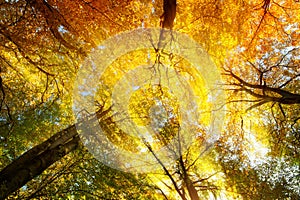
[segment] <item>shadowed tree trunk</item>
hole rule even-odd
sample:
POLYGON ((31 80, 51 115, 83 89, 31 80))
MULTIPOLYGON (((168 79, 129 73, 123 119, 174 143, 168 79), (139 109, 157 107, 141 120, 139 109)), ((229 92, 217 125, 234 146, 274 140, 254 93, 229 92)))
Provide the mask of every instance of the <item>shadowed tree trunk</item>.
POLYGON ((57 133, 44 142, 34 147, 22 155, 7 166, 0 172, 0 199, 4 199, 10 194, 18 189, 24 185, 29 181, 40 174, 51 165, 78 147, 80 139, 76 129, 75 125, 73 125, 57 133))
POLYGON ((163 11, 164 11, 162 16, 161 17, 161 27, 164 28, 168 29, 172 29, 174 21, 176 14, 176 0, 164 0, 163 7, 163 11))
POLYGON ((160 25, 163 30, 161 30, 160 37, 158 45, 158 50, 163 49, 166 44, 169 40, 168 41, 167 36, 170 36, 170 31, 167 30, 172 30, 176 14, 176 9, 177 3, 176 5, 176 0, 164 0, 163 3, 163 11, 164 11, 160 19, 160 25))
MULTIPOLYGON (((79 135, 76 129, 77 124, 73 124, 67 128, 57 133, 42 143, 34 147, 26 152, 3 169, 0 173, 0 199, 4 199, 10 194, 17 190, 24 185, 29 181, 35 177, 39 175, 50 166, 57 161, 69 153, 73 151, 81 144, 79 135)), ((111 107, 105 110, 104 111, 102 106, 96 113, 86 117, 83 121, 77 123, 84 123, 85 121, 95 117, 103 122, 104 122, 103 117, 107 115, 111 111, 111 107)), ((105 119, 110 119, 110 117, 105 119)))
MULTIPOLYGON (((260 84, 255 84, 248 82, 237 75, 230 70, 228 69, 224 69, 225 73, 223 74, 229 76, 235 81, 227 85, 235 87, 230 89, 237 92, 244 92, 256 98, 255 100, 245 100, 249 102, 253 102, 256 103, 247 109, 249 110, 262 105, 270 102, 274 103, 278 103, 279 105, 284 104, 288 105, 293 104, 300 104, 300 94, 291 92, 281 88, 286 85, 293 80, 299 77, 300 75, 300 74, 288 80, 280 87, 272 87, 265 84, 264 84, 262 80, 261 79, 260 84)), ((238 101, 240 100, 236 100, 234 101, 238 101)))

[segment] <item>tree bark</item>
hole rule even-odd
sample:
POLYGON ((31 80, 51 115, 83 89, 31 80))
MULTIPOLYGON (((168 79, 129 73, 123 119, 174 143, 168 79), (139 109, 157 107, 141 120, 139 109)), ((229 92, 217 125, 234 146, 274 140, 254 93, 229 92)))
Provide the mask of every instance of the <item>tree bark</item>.
POLYGON ((24 185, 29 181, 40 174, 51 165, 78 147, 80 139, 76 129, 75 125, 73 125, 57 133, 44 142, 34 147, 26 152, 3 169, 0 173, 0 199, 4 199, 10 194, 17 190, 24 185))
POLYGON ((161 17, 161 27, 164 28, 168 29, 172 29, 174 21, 176 14, 176 0, 164 0, 163 5, 163 11, 164 11, 162 16, 161 17))
POLYGON ((258 103, 255 104, 249 108, 247 109, 249 110, 262 105, 266 103, 270 102, 289 105, 294 104, 300 104, 300 94, 291 92, 283 89, 280 87, 272 87, 261 83, 259 84, 253 84, 248 82, 232 72, 231 70, 225 69, 223 70, 225 71, 224 75, 227 75, 233 78, 236 81, 229 84, 230 86, 234 86, 233 90, 237 92, 244 92, 256 98, 258 103))
POLYGON ((181 169, 181 175, 189 195, 191 200, 199 200, 198 192, 197 191, 194 185, 193 184, 193 183, 189 177, 187 170, 185 166, 185 164, 183 160, 183 158, 184 157, 180 156, 179 161, 181 169))
POLYGON ((168 30, 172 30, 176 14, 176 7, 177 5, 176 0, 164 0, 163 5, 163 11, 164 11, 160 19, 161 19, 160 24, 161 28, 163 28, 160 33, 160 36, 158 44, 158 50, 159 50, 163 49, 168 42, 170 42, 171 36, 171 32, 168 30))

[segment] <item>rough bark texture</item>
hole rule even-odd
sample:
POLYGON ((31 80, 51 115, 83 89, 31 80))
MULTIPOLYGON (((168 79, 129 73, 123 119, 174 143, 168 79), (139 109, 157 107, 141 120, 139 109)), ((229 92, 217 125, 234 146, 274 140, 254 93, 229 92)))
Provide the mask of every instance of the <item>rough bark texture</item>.
POLYGON ((0 172, 0 199, 4 199, 10 194, 18 189, 24 185, 29 181, 40 174, 51 165, 57 161, 70 152, 74 150, 78 147, 80 139, 76 129, 75 125, 73 125, 57 133, 44 142, 36 146, 22 155, 5 168, 0 172))

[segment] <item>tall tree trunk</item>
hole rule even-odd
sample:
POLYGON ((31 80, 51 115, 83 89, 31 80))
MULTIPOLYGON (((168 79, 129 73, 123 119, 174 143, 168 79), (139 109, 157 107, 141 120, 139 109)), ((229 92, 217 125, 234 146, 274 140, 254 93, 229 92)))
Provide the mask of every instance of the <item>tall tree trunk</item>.
POLYGON ((44 142, 34 147, 22 155, 7 166, 0 172, 0 199, 4 199, 10 194, 18 189, 24 185, 29 181, 40 174, 51 165, 78 147, 80 139, 76 129, 75 125, 73 125, 57 133, 44 142))
POLYGON ((176 14, 176 0, 164 0, 163 5, 163 11, 164 11, 162 16, 161 17, 161 27, 164 28, 168 29, 172 29, 174 21, 176 14))
POLYGON ((181 175, 187 190, 188 190, 188 193, 191 200, 199 200, 198 192, 197 191, 194 185, 193 184, 193 183, 189 176, 183 160, 183 158, 184 157, 180 156, 179 161, 181 169, 181 175))
POLYGON ((170 42, 171 37, 170 36, 171 32, 168 30, 172 30, 176 14, 176 9, 177 5, 176 0, 164 0, 163 3, 163 11, 164 11, 161 17, 161 21, 160 24, 162 29, 163 27, 163 30, 161 30, 160 35, 158 46, 158 50, 160 50, 164 48, 166 44, 166 43, 170 42), (169 35, 169 39, 168 37, 169 35))
POLYGON ((198 192, 197 191, 192 182, 186 173, 186 178, 184 180, 186 186, 190 197, 191 199, 192 200, 199 200, 198 192))

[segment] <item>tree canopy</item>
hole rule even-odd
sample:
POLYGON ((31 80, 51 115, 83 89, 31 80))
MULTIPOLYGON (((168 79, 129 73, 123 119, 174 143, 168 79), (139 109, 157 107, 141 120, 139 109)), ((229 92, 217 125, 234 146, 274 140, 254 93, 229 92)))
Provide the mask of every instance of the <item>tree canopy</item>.
POLYGON ((300 13, 300 2, 293 0, 226 1, 220 0, 100 0, 2 0, 0 4, 0 110, 0 199, 235 199, 300 199, 300 13), (85 130, 92 134, 84 135, 85 130))

